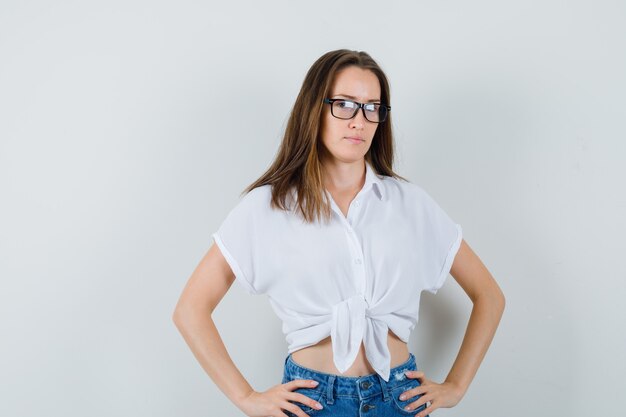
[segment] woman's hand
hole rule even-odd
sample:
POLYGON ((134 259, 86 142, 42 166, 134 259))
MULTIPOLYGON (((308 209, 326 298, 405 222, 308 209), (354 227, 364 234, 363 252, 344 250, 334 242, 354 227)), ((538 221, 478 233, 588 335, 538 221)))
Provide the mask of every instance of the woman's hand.
POLYGON ((446 382, 439 384, 426 378, 424 372, 420 371, 408 371, 406 374, 408 378, 418 379, 421 385, 402 394, 410 398, 419 395, 423 395, 417 400, 410 404, 411 409, 406 411, 415 410, 425 403, 430 402, 429 406, 414 416, 417 417, 425 417, 438 408, 450 408, 458 404, 463 396, 463 392, 458 386, 451 382, 446 382))
POLYGON ((295 404, 287 401, 289 400, 298 402, 317 409, 322 406, 312 399, 302 394, 293 392, 292 391, 299 388, 309 388, 317 386, 317 383, 312 384, 313 380, 293 380, 286 383, 274 386, 263 392, 253 391, 250 395, 240 402, 239 407, 248 417, 288 417, 282 410, 287 410, 300 417, 310 417, 304 411, 295 404))

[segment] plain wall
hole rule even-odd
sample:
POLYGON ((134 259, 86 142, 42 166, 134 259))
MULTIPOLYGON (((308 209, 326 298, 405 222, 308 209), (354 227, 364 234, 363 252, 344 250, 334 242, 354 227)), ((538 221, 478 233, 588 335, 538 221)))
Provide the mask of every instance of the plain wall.
MULTIPOLYGON (((1 0, 0 11, 0 416, 242 416, 206 375, 171 321, 172 312, 188 277, 212 243, 211 236, 246 187, 263 173, 274 157, 292 105, 308 68, 322 53, 339 47, 367 51, 378 61, 390 79, 398 172, 429 192, 464 229, 464 237, 497 279, 508 301, 499 330, 468 392, 456 408, 436 410, 435 416, 556 416, 618 415, 624 373, 626 268, 624 264, 626 149, 626 5, 620 1, 474 1, 248 2, 142 1, 54 2, 1 0)), ((251 297, 235 283, 213 315, 233 361, 258 392, 280 383, 287 344, 265 296, 251 297)), ((437 295, 423 294, 420 320, 408 346, 431 379, 443 381, 457 354, 472 304, 451 276, 437 295)))

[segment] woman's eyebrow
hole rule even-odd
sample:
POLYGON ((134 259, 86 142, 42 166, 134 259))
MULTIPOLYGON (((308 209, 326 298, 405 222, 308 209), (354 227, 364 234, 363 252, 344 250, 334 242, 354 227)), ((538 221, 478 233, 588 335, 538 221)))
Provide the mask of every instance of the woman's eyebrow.
MULTIPOLYGON (((345 94, 336 94, 333 96, 341 96, 349 98, 353 100, 357 100, 357 98, 353 96, 345 94)), ((380 99, 370 99, 366 102, 371 102, 380 101, 380 99)))

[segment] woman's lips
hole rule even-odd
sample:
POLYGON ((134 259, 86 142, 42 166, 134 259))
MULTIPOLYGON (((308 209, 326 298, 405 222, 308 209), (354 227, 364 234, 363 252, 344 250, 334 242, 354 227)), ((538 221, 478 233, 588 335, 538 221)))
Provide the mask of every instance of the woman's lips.
POLYGON ((363 142, 364 140, 360 138, 356 137, 345 137, 345 139, 349 140, 351 143, 358 144, 363 142))

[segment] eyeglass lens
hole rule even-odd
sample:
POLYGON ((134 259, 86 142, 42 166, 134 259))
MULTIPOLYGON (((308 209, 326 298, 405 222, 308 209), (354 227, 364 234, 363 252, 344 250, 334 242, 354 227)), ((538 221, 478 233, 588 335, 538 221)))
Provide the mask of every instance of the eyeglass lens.
MULTIPOLYGON (((355 102, 348 100, 338 100, 332 103, 332 113, 335 117, 343 119, 350 119, 355 116, 357 111, 359 110, 359 106, 355 102)), ((366 119, 372 122, 377 122, 379 123, 385 120, 387 113, 387 108, 377 103, 366 103, 363 108, 366 119)))

